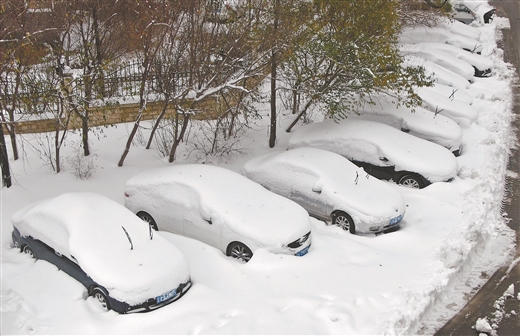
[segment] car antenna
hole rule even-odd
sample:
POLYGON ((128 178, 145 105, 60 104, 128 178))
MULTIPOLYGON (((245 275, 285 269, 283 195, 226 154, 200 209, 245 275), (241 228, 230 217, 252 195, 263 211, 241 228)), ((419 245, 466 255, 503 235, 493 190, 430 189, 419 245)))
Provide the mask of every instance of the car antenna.
POLYGON ((131 239, 127 231, 124 227, 123 225, 122 228, 124 231, 129 241, 131 246, 131 250, 133 250, 133 244, 131 239))
POLYGON ((356 170, 356 175, 355 184, 357 185, 358 184, 358 180, 359 176, 358 172, 356 170))
POLYGON ((449 97, 453 102, 454 96, 454 94, 459 90, 457 89, 453 89, 453 91, 449 97))
POLYGON ((437 114, 442 113, 440 112, 444 111, 444 109, 440 109, 439 111, 438 106, 436 106, 436 109, 434 113, 435 114, 434 117, 434 119, 436 115, 437 117, 437 114))

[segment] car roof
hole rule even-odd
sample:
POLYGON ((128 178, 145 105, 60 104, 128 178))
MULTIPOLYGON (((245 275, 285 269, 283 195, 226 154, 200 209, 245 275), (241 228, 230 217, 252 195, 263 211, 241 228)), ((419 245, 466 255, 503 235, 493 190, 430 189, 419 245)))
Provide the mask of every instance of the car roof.
POLYGON ((301 234, 302 230, 306 229, 310 230, 310 221, 307 213, 300 205, 267 190, 257 183, 252 181, 238 173, 227 169, 215 166, 202 164, 182 164, 142 172, 127 181, 126 188, 131 194, 138 193, 151 192, 156 196, 160 195, 173 201, 184 203, 184 194, 196 195, 200 199, 188 201, 200 203, 187 205, 198 208, 192 211, 200 211, 203 218, 230 228, 237 233, 266 244, 275 243, 282 239, 299 238, 294 234, 301 234))
POLYGON ((396 165, 396 169, 420 173, 432 182, 439 181, 444 181, 455 176, 457 169, 457 161, 449 150, 441 146, 405 133, 385 124, 364 120, 350 120, 346 119, 339 122, 332 120, 306 125, 295 131, 289 140, 289 148, 304 147, 315 147, 333 151, 351 159, 370 163, 381 166, 380 155, 384 156, 391 162, 396 165), (367 145, 375 148, 377 152, 366 151, 367 145), (357 156, 352 158, 353 152, 357 156))
POLYGON ((183 253, 161 236, 155 234, 151 240, 148 226, 130 211, 118 203, 106 197, 92 193, 67 193, 55 197, 31 204, 17 211, 11 218, 14 227, 18 229, 22 236, 29 236, 42 241, 63 255, 77 262, 84 271, 95 281, 108 289, 112 297, 131 304, 136 304, 175 288, 189 277, 189 267, 183 253), (167 255, 169 258, 157 258, 157 255, 167 255))

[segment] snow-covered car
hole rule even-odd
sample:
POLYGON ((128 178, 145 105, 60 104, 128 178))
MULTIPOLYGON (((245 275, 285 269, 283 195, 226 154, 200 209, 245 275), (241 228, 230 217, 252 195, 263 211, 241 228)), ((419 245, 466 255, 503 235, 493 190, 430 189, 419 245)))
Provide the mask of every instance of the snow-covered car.
POLYGON ((403 105, 399 106, 382 98, 376 101, 372 104, 366 103, 361 103, 360 111, 348 115, 347 119, 358 119, 369 120, 382 123, 388 125, 417 137, 430 141, 445 147, 454 153, 455 156, 459 156, 462 152, 462 143, 463 133, 461 127, 453 120, 448 117, 441 115, 436 115, 425 109, 419 106, 413 108, 409 108, 403 105))
POLYGON ((479 112, 472 106, 457 100, 452 100, 443 95, 431 90, 423 90, 418 94, 421 98, 423 107, 437 114, 444 115, 452 119, 462 127, 467 128, 478 119, 479 112))
POLYGON ((119 313, 130 313, 151 311, 177 300, 186 293, 191 286, 188 262, 182 252, 160 235, 153 235, 136 215, 113 200, 94 193, 68 193, 29 205, 16 212, 11 219, 14 229, 12 235, 14 246, 34 258, 48 261, 84 285, 88 294, 98 300, 106 310, 111 309, 119 313))
MULTIPOLYGON (((469 81, 470 83, 474 81, 474 75, 475 71, 472 65, 463 60, 441 50, 433 48, 428 48, 425 43, 420 43, 416 44, 405 44, 400 46, 400 52, 404 55, 412 55, 426 59, 435 63, 459 75, 469 81)), ((459 48, 458 49, 468 54, 471 54, 459 48)))
POLYGON ((456 34, 470 38, 470 39, 479 41, 481 36, 481 30, 472 26, 459 22, 460 21, 451 20, 447 18, 439 18, 439 22, 437 23, 437 27, 444 29, 454 34, 456 34))
POLYGON ((308 147, 320 148, 334 152, 345 157, 357 165, 364 168, 367 173, 380 179, 390 180, 402 185, 417 188, 422 188, 434 182, 445 182, 450 181, 457 175, 458 165, 456 158, 448 149, 428 141, 416 137, 384 124, 365 120, 352 120, 346 119, 339 122, 332 120, 305 125, 294 132, 289 140, 289 148, 308 147))
POLYGON ((420 97, 423 92, 434 92, 443 96, 448 99, 462 102, 468 105, 473 105, 473 97, 466 90, 460 89, 437 83, 433 85, 428 87, 418 87, 414 90, 420 97))
POLYGON ((399 42, 402 44, 410 44, 426 42, 446 43, 463 49, 471 52, 480 54, 483 49, 482 43, 480 41, 461 35, 453 33, 441 27, 427 27, 421 26, 419 27, 411 27, 403 29, 399 37, 399 42))
POLYGON ((129 179, 126 184, 125 193, 125 206, 157 230, 163 230, 199 240, 218 249, 228 256, 248 262, 256 249, 263 248, 273 253, 280 253, 301 256, 308 252, 311 242, 311 229, 309 215, 300 205, 269 191, 238 173, 219 167, 201 164, 186 164, 145 171, 129 179))
POLYGON ((404 56, 403 67, 424 68, 425 75, 432 78, 434 83, 438 84, 437 83, 457 88, 462 90, 469 89, 470 85, 469 81, 463 77, 444 67, 423 58, 411 55, 404 56))
MULTIPOLYGON (((413 45, 405 45, 406 51, 413 48, 414 52, 425 51, 431 52, 436 51, 444 53, 461 60, 473 67, 473 75, 477 77, 490 77, 493 65, 493 61, 489 58, 478 54, 468 52, 455 46, 443 43, 418 43, 413 45)), ((459 64, 452 60, 452 66, 461 67, 467 67, 464 63, 459 64)), ((442 64, 437 63, 444 66, 450 69, 450 68, 442 64)), ((422 55, 421 57, 427 58, 422 55)))
POLYGON ((254 181, 259 183, 269 190, 294 201, 299 204, 308 211, 310 215, 338 226, 350 232, 375 233, 397 229, 404 215, 406 206, 403 197, 396 189, 370 176, 360 168, 336 153, 315 148, 304 147, 290 150, 279 153, 273 153, 254 158, 244 165, 243 174, 254 181))

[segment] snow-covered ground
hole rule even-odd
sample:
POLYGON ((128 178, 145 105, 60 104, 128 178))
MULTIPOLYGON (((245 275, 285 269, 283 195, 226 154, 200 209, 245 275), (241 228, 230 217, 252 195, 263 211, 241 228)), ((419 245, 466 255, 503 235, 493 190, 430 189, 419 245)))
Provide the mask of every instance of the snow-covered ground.
MULTIPOLYGON (((430 334, 463 305, 466 294, 486 280, 484 274, 490 274, 511 255, 515 235, 507 226, 501 210, 508 153, 514 142, 510 128, 512 100, 511 87, 513 71, 503 60, 495 41, 497 25, 507 25, 504 19, 496 19, 492 24, 480 27, 484 55, 494 60, 494 72, 492 78, 476 79, 468 90, 474 98, 473 107, 479 111, 478 120, 463 131, 464 154, 457 158, 459 167, 458 177, 452 183, 436 183, 422 190, 408 189, 389 182, 384 182, 400 191, 405 198, 407 209, 399 231, 381 235, 354 235, 312 218, 312 247, 305 257, 273 254, 260 248, 249 263, 243 264, 225 256, 219 250, 194 240, 167 233, 159 233, 183 251, 190 264, 193 287, 178 301, 151 313, 126 315, 103 311, 92 298, 86 298, 86 290, 83 286, 47 262, 34 260, 11 247, 11 215, 20 208, 32 202, 71 191, 89 191, 101 194, 123 204, 125 180, 144 170, 169 165, 154 149, 146 150, 140 145, 132 147, 123 167, 117 167, 117 162, 123 150, 131 125, 120 125, 95 132, 100 137, 92 142, 96 170, 88 180, 75 179, 71 165, 64 160, 64 172, 56 174, 42 162, 26 142, 23 158, 12 164, 14 186, 1 189, 1 334, 399 334, 430 334)), ((217 164, 238 172, 251 157, 286 148, 289 135, 283 131, 293 116, 279 115, 278 141, 274 149, 268 149, 266 133, 269 107, 267 102, 262 111, 266 121, 260 129, 250 131, 239 145, 247 154, 217 164)), ((70 145, 63 149, 63 158, 76 156, 76 152, 70 145)), ((186 152, 180 151, 176 163, 192 162, 186 152)), ((68 141, 79 141, 78 133, 69 135, 68 141)), ((36 136, 26 135, 30 143, 36 144, 36 136)))

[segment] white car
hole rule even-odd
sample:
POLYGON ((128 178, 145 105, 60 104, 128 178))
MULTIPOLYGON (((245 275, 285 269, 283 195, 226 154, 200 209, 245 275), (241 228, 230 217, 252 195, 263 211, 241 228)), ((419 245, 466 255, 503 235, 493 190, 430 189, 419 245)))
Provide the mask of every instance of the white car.
POLYGON ((473 40, 479 41, 481 34, 481 30, 472 26, 457 21, 444 18, 439 18, 439 21, 436 27, 444 29, 454 34, 461 35, 469 38, 473 40))
POLYGON ((405 133, 385 124, 364 120, 352 120, 346 119, 339 122, 331 120, 303 126, 294 132, 289 140, 289 148, 312 147, 328 150, 344 156, 355 164, 364 168, 366 172, 380 179, 391 180, 399 184, 416 188, 422 188, 434 182, 444 182, 452 180, 457 175, 458 165, 456 158, 448 149, 433 143, 405 133))
MULTIPOLYGON (((490 77, 493 66, 493 62, 490 58, 477 54, 468 52, 455 46, 443 43, 418 43, 413 45, 407 45, 406 50, 414 48, 412 49, 416 52, 420 50, 431 52, 434 51, 439 51, 461 60, 473 67, 473 75, 477 77, 490 77)), ((467 67, 466 64, 456 62, 452 62, 452 66, 463 67, 467 67)))
POLYGON ((410 44, 426 42, 445 43, 467 50, 467 51, 480 54, 483 50, 483 46, 481 42, 465 36, 453 33, 441 27, 428 27, 420 26, 418 27, 411 27, 403 29, 399 38, 399 42, 402 44, 410 44))
POLYGON ((462 90, 469 89, 470 85, 469 81, 454 72, 426 59, 412 55, 404 56, 403 66, 416 68, 423 67, 426 76, 432 77, 434 83, 438 84, 437 83, 445 85, 454 87, 462 90))
MULTIPOLYGON (((15 247, 37 259, 45 260, 53 264, 85 286, 88 295, 95 297, 106 310, 111 309, 120 313, 129 313, 149 311, 159 308, 180 298, 191 286, 189 266, 184 254, 159 234, 155 235, 130 211, 118 203, 106 197, 92 193, 67 193, 59 196, 29 205, 16 212, 11 219, 14 228, 12 236, 15 247)), ((39 279, 33 279, 36 286, 39 279)))
POLYGON ((478 119, 479 113, 473 106, 457 100, 452 100, 439 93, 429 90, 423 90, 417 94, 421 97, 423 106, 429 110, 437 114, 444 115, 452 119, 460 125, 461 127, 466 128, 478 119))
POLYGON ((314 148, 299 148, 277 153, 273 153, 254 158, 244 165, 243 174, 254 181, 259 183, 269 190, 294 201, 302 206, 313 216, 336 225, 351 233, 361 232, 366 233, 375 233, 397 229, 404 215, 406 206, 402 195, 391 186, 370 176, 363 170, 341 156, 331 152, 314 148))
MULTIPOLYGON (((471 83, 474 79, 475 69, 468 62, 453 55, 437 48, 429 48, 427 43, 418 43, 416 44, 405 44, 400 46, 400 52, 404 55, 411 55, 426 59, 447 69, 461 76, 471 83)), ((459 48, 449 45, 448 46, 458 49, 462 52, 472 55, 472 54, 459 48)), ((481 56, 476 54, 475 54, 475 56, 481 56)))
POLYGON ((125 206, 157 230, 163 230, 202 241, 220 250, 227 255, 248 262, 257 248, 264 248, 273 253, 280 253, 301 256, 308 252, 311 241, 311 229, 309 215, 300 205, 269 191, 238 173, 219 167, 201 164, 185 164, 146 171, 129 179, 126 184, 125 193, 125 206))
POLYGON ((409 108, 403 105, 398 106, 382 97, 372 104, 362 102, 360 110, 355 113, 349 114, 347 119, 358 119, 369 120, 386 124, 402 131, 423 139, 430 141, 445 147, 454 153, 455 156, 459 156, 462 152, 462 143, 463 133, 461 127, 453 120, 443 115, 436 115, 430 111, 418 106, 413 108, 409 108))

